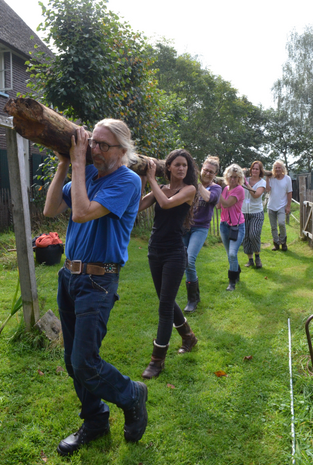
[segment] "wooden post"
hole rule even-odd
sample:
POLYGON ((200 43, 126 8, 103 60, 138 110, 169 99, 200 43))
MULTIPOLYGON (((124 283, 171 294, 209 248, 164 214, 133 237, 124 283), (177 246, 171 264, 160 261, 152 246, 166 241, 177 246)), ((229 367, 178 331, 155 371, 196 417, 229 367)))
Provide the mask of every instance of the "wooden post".
POLYGON ((35 268, 32 244, 30 215, 29 208, 27 187, 25 175, 25 165, 23 147, 23 138, 13 129, 6 128, 9 176, 11 193, 14 229, 16 240, 17 258, 18 262, 24 318, 27 332, 39 320, 39 310, 37 290, 36 285, 35 268))
POLYGON ((304 237, 303 230, 305 218, 304 220, 304 205, 303 203, 306 199, 306 189, 305 176, 300 174, 299 179, 299 190, 300 210, 300 236, 303 240, 304 237))

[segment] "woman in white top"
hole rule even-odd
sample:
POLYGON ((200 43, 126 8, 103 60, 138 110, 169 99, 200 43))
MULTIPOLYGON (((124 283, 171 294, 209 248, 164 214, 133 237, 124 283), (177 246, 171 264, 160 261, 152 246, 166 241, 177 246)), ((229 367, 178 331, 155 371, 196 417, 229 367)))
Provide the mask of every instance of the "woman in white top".
POLYGON ((249 261, 245 266, 249 267, 254 265, 253 256, 253 252, 255 255, 255 262, 256 268, 262 268, 262 263, 260 258, 261 238, 261 233, 264 220, 264 215, 262 197, 266 187, 266 183, 263 178, 264 174, 264 170, 262 162, 258 161, 254 161, 250 168, 251 177, 247 178, 245 183, 247 187, 252 190, 245 190, 245 197, 242 208, 245 219, 245 236, 243 242, 244 253, 248 254, 249 261))

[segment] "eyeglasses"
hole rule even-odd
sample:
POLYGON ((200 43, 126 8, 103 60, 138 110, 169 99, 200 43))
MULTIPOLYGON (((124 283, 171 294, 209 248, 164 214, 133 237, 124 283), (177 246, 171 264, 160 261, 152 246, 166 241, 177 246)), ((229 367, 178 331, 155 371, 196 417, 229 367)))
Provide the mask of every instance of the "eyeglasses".
POLYGON ((94 149, 97 145, 99 145, 99 149, 103 152, 108 152, 111 147, 121 147, 121 145, 109 145, 109 144, 105 142, 97 141, 91 138, 88 139, 89 143, 89 146, 94 149))
POLYGON ((214 171, 206 169, 202 169, 203 172, 206 173, 214 175, 216 174, 214 171))

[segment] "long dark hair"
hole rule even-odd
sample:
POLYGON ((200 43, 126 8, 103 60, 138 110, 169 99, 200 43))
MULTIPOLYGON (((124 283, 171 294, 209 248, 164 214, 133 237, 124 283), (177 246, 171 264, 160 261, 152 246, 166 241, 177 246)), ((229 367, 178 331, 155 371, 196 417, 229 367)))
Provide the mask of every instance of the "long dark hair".
POLYGON ((176 149, 169 153, 165 160, 165 174, 166 178, 170 181, 170 177, 171 173, 168 169, 172 163, 177 157, 181 156, 185 158, 188 164, 188 168, 186 176, 183 181, 186 185, 194 185, 197 190, 198 182, 198 168, 194 160, 191 155, 187 150, 183 149, 176 149))
POLYGON ((187 162, 188 166, 186 177, 183 180, 184 183, 188 185, 193 185, 196 189, 196 194, 191 205, 188 213, 185 220, 184 225, 185 228, 189 228, 192 224, 193 210, 198 200, 198 194, 197 196, 198 188, 198 168, 194 160, 191 155, 187 150, 183 149, 176 149, 168 154, 165 160, 165 167, 164 171, 165 173, 165 177, 170 181, 171 172, 168 169, 172 163, 177 157, 181 156, 185 158, 187 162))

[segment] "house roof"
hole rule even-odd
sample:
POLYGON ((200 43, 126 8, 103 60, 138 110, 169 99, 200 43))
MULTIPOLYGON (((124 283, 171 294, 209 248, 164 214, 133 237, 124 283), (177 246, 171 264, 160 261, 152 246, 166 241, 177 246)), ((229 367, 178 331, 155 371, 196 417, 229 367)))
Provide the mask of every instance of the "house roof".
POLYGON ((38 46, 37 50, 43 51, 49 56, 53 57, 53 53, 51 51, 32 30, 4 0, 0 0, 0 44, 2 44, 29 58, 29 52, 34 50, 34 45, 38 46), (33 35, 34 39, 29 38, 33 35))

